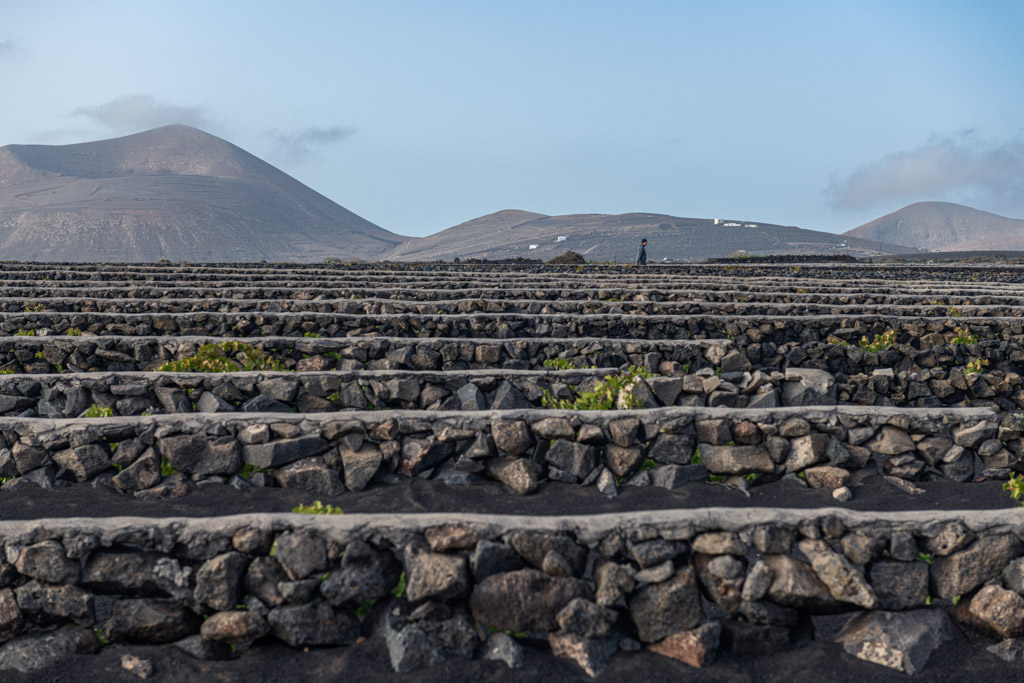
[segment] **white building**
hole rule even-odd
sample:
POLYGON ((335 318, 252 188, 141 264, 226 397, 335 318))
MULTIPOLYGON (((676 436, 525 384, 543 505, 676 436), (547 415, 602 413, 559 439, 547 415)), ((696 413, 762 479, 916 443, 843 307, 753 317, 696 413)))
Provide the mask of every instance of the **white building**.
POLYGON ((561 242, 566 241, 567 237, 568 236, 559 236, 556 238, 556 242, 561 242))
POLYGON ((533 250, 538 249, 539 245, 537 244, 530 244, 529 247, 530 250, 533 250))

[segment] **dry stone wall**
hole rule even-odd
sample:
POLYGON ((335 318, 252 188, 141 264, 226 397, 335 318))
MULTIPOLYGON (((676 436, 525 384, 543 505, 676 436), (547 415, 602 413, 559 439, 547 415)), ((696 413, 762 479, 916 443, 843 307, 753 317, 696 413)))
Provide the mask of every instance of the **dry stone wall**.
POLYGON ((760 662, 815 639, 828 657, 853 671, 865 661, 915 675, 941 647, 970 653, 973 674, 989 678, 1024 663, 1024 513, 1006 491, 1023 471, 1024 269, 1018 265, 755 263, 703 265, 550 267, 539 264, 0 264, 0 510, 28 521, 0 521, 0 671, 44 676, 67 655, 119 643, 131 672, 153 671, 139 644, 171 643, 198 660, 233 659, 274 642, 306 650, 356 647, 364 637, 388 652, 387 670, 367 670, 366 678, 424 670, 452 658, 497 660, 514 669, 530 658, 562 657, 582 679, 600 675, 609 662, 646 650, 684 667, 724 671, 715 658, 760 662), (159 368, 226 339, 250 345, 280 363, 280 371, 193 373, 159 368), (270 500, 318 501, 307 512, 337 513, 353 500, 368 514, 272 514, 270 500), (204 501, 210 517, 183 519, 169 513, 204 501), (209 502, 230 499, 244 508, 209 507, 209 502), (573 516, 550 515, 564 500, 573 516))
MULTIPOLYGON (((257 638, 274 638, 294 647, 345 647, 362 637, 383 637, 395 672, 413 672, 446 659, 482 656, 516 666, 524 656, 519 640, 544 641, 591 676, 599 674, 613 654, 645 647, 696 667, 709 664, 720 650, 746 658, 788 647, 802 623, 814 614, 846 612, 854 616, 835 638, 846 651, 913 675, 925 667, 932 650, 950 639, 955 621, 1003 639, 988 649, 1004 655, 1024 632, 1024 512, 1005 513, 864 515, 834 509, 826 512, 715 509, 706 511, 650 513, 591 519, 430 515, 382 520, 357 516, 300 520, 294 515, 250 515, 207 520, 74 519, 0 523, 0 634, 47 628, 33 643, 85 652, 99 650, 101 642, 171 644, 199 658, 225 658, 257 638)), ((0 666, 11 666, 18 652, 9 645, 0 649, 0 666)))
POLYGON ((266 474, 257 481, 324 495, 399 482, 404 477, 435 475, 467 486, 480 476, 496 479, 518 494, 529 494, 545 480, 596 486, 603 494, 614 497, 622 486, 659 486, 670 489, 711 477, 801 477, 811 487, 849 492, 848 483, 865 467, 883 473, 895 486, 914 491, 914 481, 938 478, 964 482, 978 476, 1004 478, 1022 465, 1021 419, 1010 415, 1001 422, 987 409, 951 410, 935 409, 891 410, 846 406, 839 408, 785 408, 756 411, 715 408, 687 408, 616 411, 507 410, 433 413, 428 411, 379 411, 294 416, 259 414, 223 416, 209 414, 93 420, 55 420, 0 418, 0 476, 9 478, 2 489, 97 480, 128 494, 160 487, 149 496, 194 483, 248 486, 254 482, 241 476, 255 470, 266 474))

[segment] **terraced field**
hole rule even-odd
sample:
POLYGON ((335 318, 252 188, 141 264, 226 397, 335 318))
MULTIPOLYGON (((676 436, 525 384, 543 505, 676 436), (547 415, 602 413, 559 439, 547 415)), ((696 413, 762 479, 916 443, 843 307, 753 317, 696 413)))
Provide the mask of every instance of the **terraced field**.
POLYGON ((341 266, 11 263, 0 273, 0 679, 61 681, 72 666, 77 680, 128 680, 154 666, 158 680, 240 678, 260 680, 412 677, 431 680, 577 679, 856 680, 920 674, 924 680, 999 679, 1024 663, 1024 511, 1003 487, 1024 470, 1024 269, 1010 266, 775 264, 629 268, 418 264, 341 266))

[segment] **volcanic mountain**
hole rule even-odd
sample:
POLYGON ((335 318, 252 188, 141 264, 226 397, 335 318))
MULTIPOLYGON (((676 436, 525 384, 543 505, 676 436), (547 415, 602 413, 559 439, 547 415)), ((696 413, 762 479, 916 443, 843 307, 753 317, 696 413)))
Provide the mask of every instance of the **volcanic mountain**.
POLYGON ((425 238, 411 240, 392 251, 387 258, 398 260, 425 260, 461 258, 501 258, 526 257, 547 260, 567 250, 577 251, 591 261, 633 261, 641 238, 649 239, 648 256, 652 261, 673 260, 694 260, 725 256, 740 251, 755 254, 847 253, 856 256, 916 253, 917 249, 793 227, 738 220, 683 218, 653 213, 632 213, 619 215, 587 214, 554 216, 515 210, 506 210, 468 221, 425 238))
POLYGON ((920 202, 908 206, 853 229, 844 234, 849 237, 900 243, 928 250, 955 251, 982 250, 1000 251, 1007 250, 1024 250, 1024 220, 1008 218, 957 204, 945 202, 920 202))
POLYGON ((273 166, 222 139, 185 125, 173 125, 115 139, 61 146, 17 145, 0 146, 0 253, 3 259, 61 261, 154 261, 161 259, 196 261, 320 261, 327 257, 375 259, 407 240, 364 219, 323 196, 273 166))

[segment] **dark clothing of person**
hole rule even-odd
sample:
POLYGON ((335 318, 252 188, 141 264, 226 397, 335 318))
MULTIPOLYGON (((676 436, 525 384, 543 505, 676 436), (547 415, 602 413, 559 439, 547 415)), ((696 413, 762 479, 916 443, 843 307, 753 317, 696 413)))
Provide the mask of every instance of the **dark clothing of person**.
POLYGON ((646 265, 647 259, 646 251, 645 247, 642 243, 638 250, 637 258, 636 263, 639 265, 646 265))

